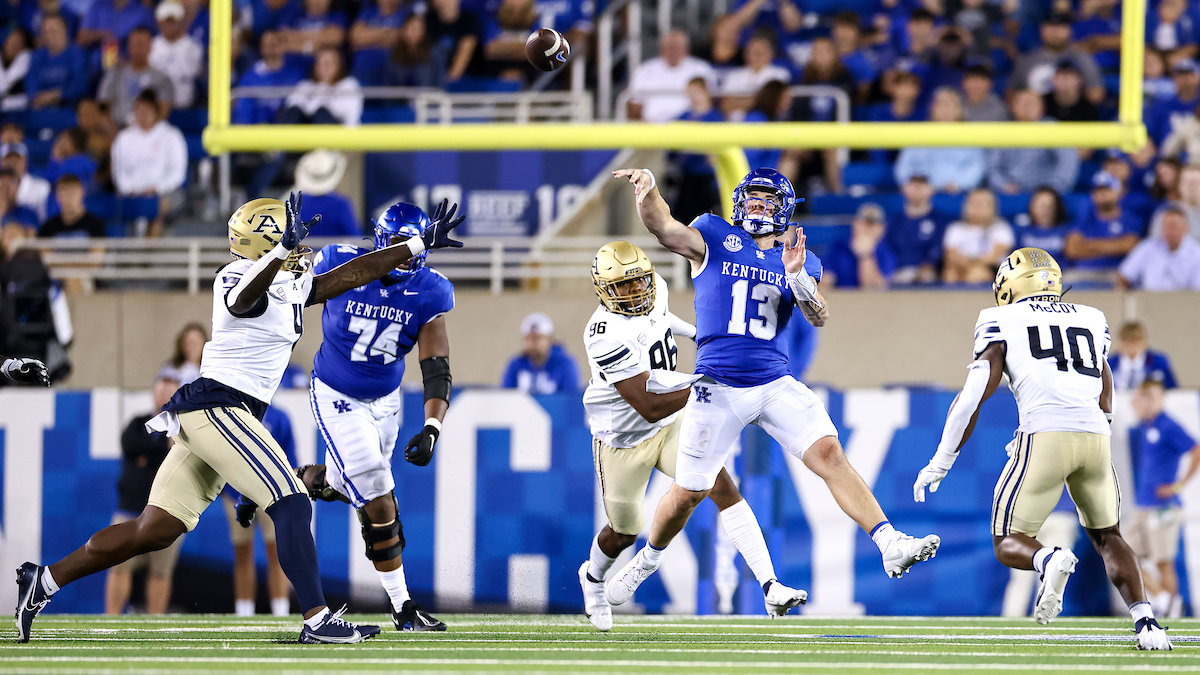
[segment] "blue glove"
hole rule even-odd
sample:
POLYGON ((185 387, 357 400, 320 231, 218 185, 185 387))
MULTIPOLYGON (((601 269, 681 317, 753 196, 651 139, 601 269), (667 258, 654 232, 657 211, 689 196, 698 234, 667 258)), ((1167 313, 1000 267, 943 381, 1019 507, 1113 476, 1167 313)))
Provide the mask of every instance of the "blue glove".
POLYGON ((422 239, 427 250, 448 247, 461 248, 464 244, 460 241, 450 239, 449 233, 465 220, 465 216, 454 217, 458 204, 453 204, 447 211, 448 200, 444 199, 435 210, 431 219, 433 223, 422 234, 422 239))
POLYGON ((240 495, 235 505, 236 521, 244 528, 250 528, 257 509, 257 504, 247 498, 243 495, 240 495))
POLYGON ((302 198, 302 192, 289 194, 289 200, 285 203, 286 221, 285 230, 280 240, 281 245, 289 251, 294 251, 299 247, 301 242, 308 234, 312 228, 320 222, 321 218, 319 214, 307 222, 301 221, 300 217, 302 198))

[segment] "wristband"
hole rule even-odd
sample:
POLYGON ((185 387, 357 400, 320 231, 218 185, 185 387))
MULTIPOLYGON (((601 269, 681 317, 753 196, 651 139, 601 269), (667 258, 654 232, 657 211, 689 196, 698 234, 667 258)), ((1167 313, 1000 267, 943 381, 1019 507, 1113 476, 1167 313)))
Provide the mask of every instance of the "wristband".
POLYGON ((421 236, 415 236, 409 238, 405 243, 411 251, 411 257, 415 258, 416 257, 426 250, 425 244, 421 236))
POLYGON ((651 185, 646 189, 647 193, 655 188, 657 184, 656 179, 652 171, 647 168, 643 168, 642 171, 651 177, 651 185))
POLYGON ((1109 412, 1105 412, 1104 414, 1106 418, 1108 423, 1111 425, 1111 424, 1113 420, 1113 413, 1109 412))
POLYGON ((803 268, 795 273, 787 273, 786 277, 790 287, 797 301, 804 301, 811 302, 821 307, 821 303, 817 300, 817 288, 815 283, 803 268))
POLYGON ((433 426, 440 434, 441 426, 441 421, 435 417, 431 417, 426 419, 425 426, 433 426))

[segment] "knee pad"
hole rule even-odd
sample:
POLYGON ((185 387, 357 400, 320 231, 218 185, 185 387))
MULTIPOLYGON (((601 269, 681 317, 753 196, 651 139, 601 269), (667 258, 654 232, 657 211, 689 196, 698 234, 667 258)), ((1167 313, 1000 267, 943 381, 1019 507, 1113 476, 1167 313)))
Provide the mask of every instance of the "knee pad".
MULTIPOLYGON (((364 507, 357 510, 362 528, 362 533, 366 547, 366 557, 373 562, 382 562, 393 560, 401 555, 405 545, 401 522, 399 521, 397 504, 396 509, 396 515, 389 523, 381 524, 376 524, 372 522, 364 507), (388 541, 393 538, 398 538, 397 542, 391 546, 381 549, 373 548, 376 543, 388 541)), ((396 499, 391 494, 394 504, 396 499)))

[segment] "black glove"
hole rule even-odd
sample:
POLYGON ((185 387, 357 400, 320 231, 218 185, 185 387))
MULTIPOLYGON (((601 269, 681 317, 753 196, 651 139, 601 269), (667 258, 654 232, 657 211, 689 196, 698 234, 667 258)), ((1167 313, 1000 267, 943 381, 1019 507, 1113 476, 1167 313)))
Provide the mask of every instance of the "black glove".
POLYGON ((250 528, 252 524, 258 505, 243 495, 238 498, 235 506, 236 520, 242 528, 250 528))
POLYGON ((439 428, 431 425, 427 425, 409 441, 405 449, 405 459, 416 466, 427 466, 432 459, 435 445, 440 434, 439 428))
POLYGON ((449 233, 465 220, 465 216, 454 217, 458 204, 453 204, 447 211, 448 200, 444 199, 435 210, 431 219, 433 223, 422 234, 422 239, 427 250, 448 247, 461 248, 464 244, 460 241, 450 239, 449 233))
POLYGON ((35 359, 25 358, 11 358, 6 360, 0 366, 0 370, 6 378, 15 382, 33 383, 48 387, 50 384, 47 370, 43 362, 35 359))
POLYGON ((279 242, 287 249, 293 251, 299 247, 301 242, 308 234, 311 229, 320 222, 321 218, 319 214, 306 222, 300 220, 302 197, 302 192, 289 194, 289 200, 285 203, 286 221, 286 228, 279 242))

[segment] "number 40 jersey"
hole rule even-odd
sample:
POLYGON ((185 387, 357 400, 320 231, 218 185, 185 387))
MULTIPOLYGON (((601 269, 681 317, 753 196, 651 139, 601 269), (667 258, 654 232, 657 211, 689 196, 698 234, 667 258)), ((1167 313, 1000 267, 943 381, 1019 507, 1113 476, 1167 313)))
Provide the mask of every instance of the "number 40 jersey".
POLYGON ((1005 344, 1005 365, 1019 413, 1019 430, 1026 433, 1070 431, 1110 435, 1110 427, 1098 401, 1103 387, 1102 372, 1111 344, 1107 321, 1103 312, 1090 306, 1061 302, 1022 301, 1009 305, 984 309, 980 314, 975 329, 973 354, 977 358, 991 343, 1005 344))
MULTIPOLYGON (((386 276, 326 301, 322 316, 323 342, 314 360, 313 372, 323 382, 342 394, 355 399, 374 400, 391 393, 399 386, 404 374, 404 358, 416 343, 419 330, 427 323, 451 310, 454 305, 453 285, 442 273, 423 265, 414 273, 397 282, 386 276)), ((331 245, 323 248, 315 257, 313 271, 317 275, 327 272, 352 259, 371 251, 349 245, 331 245)))

